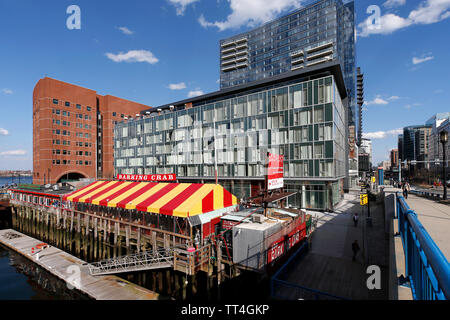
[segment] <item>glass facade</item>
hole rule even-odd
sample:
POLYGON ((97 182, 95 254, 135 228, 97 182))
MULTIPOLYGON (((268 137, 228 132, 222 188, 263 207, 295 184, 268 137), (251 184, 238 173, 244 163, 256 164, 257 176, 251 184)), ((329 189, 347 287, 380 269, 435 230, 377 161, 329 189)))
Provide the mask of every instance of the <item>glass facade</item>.
POLYGON ((285 190, 301 193, 288 199, 291 206, 321 209, 332 208, 341 198, 341 181, 345 175, 345 138, 344 106, 332 75, 313 80, 292 80, 287 83, 282 82, 272 86, 199 101, 191 107, 173 111, 167 110, 158 114, 119 123, 115 126, 114 153, 116 174, 151 174, 176 173, 178 179, 190 182, 211 182, 215 180, 216 167, 220 184, 240 198, 247 198, 257 193, 264 183, 266 153, 271 152, 284 155, 285 190))
POLYGON ((220 41, 220 85, 221 89, 265 79, 281 74, 332 60, 337 60, 341 62, 346 87, 350 90, 349 95, 349 126, 357 123, 356 118, 355 88, 356 82, 355 51, 355 24, 354 1, 345 4, 340 0, 321 0, 261 26, 250 31, 220 41))

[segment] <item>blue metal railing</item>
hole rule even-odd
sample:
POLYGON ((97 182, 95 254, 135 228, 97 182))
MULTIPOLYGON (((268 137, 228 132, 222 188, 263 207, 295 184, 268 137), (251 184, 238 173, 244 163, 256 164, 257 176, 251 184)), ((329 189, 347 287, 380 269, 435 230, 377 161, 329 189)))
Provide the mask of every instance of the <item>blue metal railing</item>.
POLYGON ((399 228, 403 246, 405 258, 405 266, 406 278, 410 280, 413 298, 417 300, 446 300, 450 299, 450 265, 445 256, 430 236, 417 217, 416 213, 410 209, 403 196, 398 193, 396 194, 397 204, 397 213, 399 228))

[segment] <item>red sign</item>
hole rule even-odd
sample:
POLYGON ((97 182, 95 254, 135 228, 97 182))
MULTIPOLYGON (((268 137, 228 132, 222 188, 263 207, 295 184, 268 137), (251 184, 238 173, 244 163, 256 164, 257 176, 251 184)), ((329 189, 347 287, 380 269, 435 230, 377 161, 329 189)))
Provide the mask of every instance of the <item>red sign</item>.
POLYGON ((162 174, 144 175, 140 175, 122 174, 118 174, 117 177, 118 180, 122 180, 143 181, 175 181, 176 179, 176 174, 162 174))
POLYGON ((280 239, 279 241, 275 242, 269 250, 268 253, 268 264, 269 264, 273 261, 274 261, 280 257, 284 254, 284 239, 280 239))
POLYGON ((288 235, 288 240, 289 250, 306 237, 306 224, 304 221, 304 223, 300 225, 295 229, 288 235))
POLYGON ((283 173, 284 165, 283 167, 284 156, 282 155, 278 155, 270 153, 267 155, 269 156, 268 171, 268 190, 278 189, 279 188, 283 188, 283 173))

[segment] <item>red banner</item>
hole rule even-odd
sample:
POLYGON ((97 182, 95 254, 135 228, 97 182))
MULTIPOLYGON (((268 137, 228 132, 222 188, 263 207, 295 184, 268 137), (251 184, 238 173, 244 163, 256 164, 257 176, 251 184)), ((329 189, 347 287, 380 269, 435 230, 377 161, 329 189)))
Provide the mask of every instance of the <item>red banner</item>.
POLYGON ((279 241, 275 242, 272 246, 268 251, 268 264, 269 264, 273 261, 274 261, 283 255, 284 253, 285 246, 283 245, 285 244, 284 239, 280 239, 279 241))
POLYGON ((267 155, 269 156, 268 171, 268 190, 278 189, 279 188, 283 188, 283 172, 284 166, 283 162, 284 160, 284 156, 282 155, 278 155, 270 153, 267 155))
POLYGON ((301 224, 288 235, 288 242, 289 250, 306 237, 306 222, 305 222, 301 224))
POLYGON ((176 174, 163 174, 143 175, 122 174, 118 174, 117 177, 118 180, 122 180, 141 181, 148 181, 152 182, 157 181, 175 181, 176 179, 176 174))

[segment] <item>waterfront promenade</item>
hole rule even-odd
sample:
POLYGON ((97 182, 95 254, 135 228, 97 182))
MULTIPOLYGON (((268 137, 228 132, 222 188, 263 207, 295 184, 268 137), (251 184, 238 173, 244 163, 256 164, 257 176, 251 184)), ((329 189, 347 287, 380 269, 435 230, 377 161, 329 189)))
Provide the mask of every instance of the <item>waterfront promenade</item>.
POLYGON ((409 194, 406 201, 410 208, 415 211, 420 221, 447 259, 448 261, 450 258, 450 205, 441 203, 422 197, 411 194, 409 194))
POLYGON ((64 281, 69 285, 76 288, 83 293, 96 300, 158 300, 160 296, 156 293, 115 276, 91 276, 85 262, 53 246, 39 253, 39 259, 36 259, 36 254, 32 254, 32 248, 43 242, 11 229, 0 230, 0 244, 1 244, 17 252, 64 281))
MULTIPOLYGON (((312 245, 309 251, 303 258, 293 261, 282 277, 284 281, 342 298, 359 300, 376 299, 388 299, 389 284, 389 266, 388 241, 385 236, 385 226, 382 205, 371 202, 372 227, 368 227, 365 222, 367 214, 367 207, 361 208, 359 201, 359 193, 353 192, 345 195, 345 199, 335 211, 331 213, 309 212, 318 218, 317 226, 312 237, 312 245), (368 276, 366 272, 368 265, 379 265, 381 273, 381 290, 368 290, 366 283, 368 276), (357 240, 361 249, 355 261, 352 261, 352 242, 357 240), (357 227, 353 225, 352 217, 354 213, 358 213, 360 217, 357 227)), ((281 295, 284 288, 279 288, 281 295)), ((289 298, 296 299, 297 297, 292 296, 289 298)))

